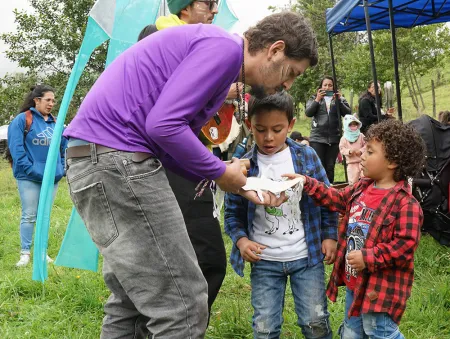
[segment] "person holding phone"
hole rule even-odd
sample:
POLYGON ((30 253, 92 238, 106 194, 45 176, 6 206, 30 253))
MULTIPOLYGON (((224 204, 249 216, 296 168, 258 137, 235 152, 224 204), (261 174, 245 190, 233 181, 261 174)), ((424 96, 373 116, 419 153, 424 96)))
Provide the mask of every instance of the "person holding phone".
MULTIPOLYGON (((367 91, 362 94, 359 99, 358 112, 359 120, 362 122, 361 133, 365 134, 368 130, 371 125, 378 123, 378 113, 376 101, 375 89, 374 80, 368 83, 367 91)), ((383 110, 382 104, 383 102, 380 82, 378 82, 378 90, 380 98, 381 110, 381 120, 385 120, 393 117, 395 110, 393 107, 388 108, 385 113, 383 110)))
POLYGON ((312 96, 307 102, 305 112, 306 116, 312 118, 311 124, 310 145, 316 152, 320 159, 326 171, 330 183, 334 182, 334 168, 337 156, 339 152, 339 142, 342 134, 341 125, 341 117, 351 113, 350 107, 346 100, 339 91, 334 88, 333 77, 326 76, 322 79, 316 94, 312 96), (336 102, 339 102, 339 115, 337 109, 336 102))

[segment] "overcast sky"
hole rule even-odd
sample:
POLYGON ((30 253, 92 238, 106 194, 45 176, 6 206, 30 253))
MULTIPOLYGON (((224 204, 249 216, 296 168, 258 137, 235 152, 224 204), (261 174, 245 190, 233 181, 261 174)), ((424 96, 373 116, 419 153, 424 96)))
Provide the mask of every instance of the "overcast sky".
MULTIPOLYGON (((240 23, 235 27, 235 31, 241 32, 251 25, 252 25, 265 16, 271 13, 268 9, 269 6, 282 6, 288 3, 290 0, 228 0, 234 11, 240 19, 240 23)), ((16 26, 14 19, 13 9, 30 9, 29 0, 0 0, 0 13, 2 13, 2 20, 0 20, 0 33, 10 32, 15 30, 16 26)), ((7 47, 3 42, 0 42, 0 77, 7 73, 18 71, 17 65, 7 60, 5 56, 5 51, 7 47)))

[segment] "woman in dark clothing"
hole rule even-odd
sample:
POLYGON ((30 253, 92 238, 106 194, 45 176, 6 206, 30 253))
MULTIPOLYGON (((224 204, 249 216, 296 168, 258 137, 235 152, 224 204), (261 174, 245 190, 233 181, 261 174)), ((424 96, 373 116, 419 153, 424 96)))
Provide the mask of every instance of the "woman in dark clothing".
POLYGON ((351 110, 347 102, 339 92, 334 92, 334 85, 332 77, 324 77, 316 94, 311 97, 307 103, 305 115, 312 118, 310 140, 310 145, 317 153, 326 171, 330 183, 334 182, 334 169, 337 156, 339 152, 339 143, 341 136, 341 118, 347 114, 351 114, 351 110), (336 104, 336 96, 338 97, 340 116, 338 114, 336 104))
MULTIPOLYGON (((362 122, 361 133, 365 134, 370 126, 374 124, 378 123, 377 108, 376 104, 375 91, 374 81, 371 81, 366 92, 362 94, 359 100, 358 112, 359 120, 362 122)), ((381 121, 392 117, 392 115, 394 108, 389 108, 385 114, 382 110, 381 113, 381 121)), ((380 98, 380 103, 382 103, 382 96, 380 83, 378 83, 378 87, 380 98)))

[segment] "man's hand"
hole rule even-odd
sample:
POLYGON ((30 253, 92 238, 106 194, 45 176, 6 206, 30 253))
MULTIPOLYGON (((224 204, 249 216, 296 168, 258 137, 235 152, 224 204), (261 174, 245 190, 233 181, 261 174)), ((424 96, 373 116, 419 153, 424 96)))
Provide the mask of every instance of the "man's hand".
POLYGON ((337 243, 336 240, 330 239, 326 239, 322 241, 322 252, 325 256, 324 260, 327 265, 333 264, 336 258, 337 243))
POLYGON ((241 93, 242 93, 243 87, 244 86, 243 84, 239 82, 238 85, 239 86, 236 86, 236 83, 233 83, 230 88, 228 94, 226 98, 228 100, 237 99, 239 94, 241 93), (239 93, 237 91, 237 87, 238 87, 239 89, 239 93))
POLYGON ((216 184, 225 192, 231 192, 237 194, 239 193, 241 187, 243 187, 246 183, 247 179, 242 172, 240 160, 236 158, 232 158, 231 163, 227 165, 224 174, 215 180, 216 184))
POLYGON ((285 193, 286 192, 282 192, 279 197, 270 192, 262 192, 262 194, 264 201, 262 202, 258 196, 256 191, 246 191, 241 189, 239 193, 241 196, 257 205, 262 205, 266 206, 277 207, 288 200, 288 198, 285 193))
POLYGON ((262 250, 266 248, 266 246, 260 244, 252 241, 245 237, 243 237, 238 240, 236 244, 240 251, 241 255, 245 261, 252 262, 256 262, 260 260, 261 260, 259 256, 262 252, 262 250))
POLYGON ((364 263, 362 252, 361 250, 354 250, 347 254, 347 260, 349 265, 354 269, 359 272, 366 268, 365 261, 364 263))

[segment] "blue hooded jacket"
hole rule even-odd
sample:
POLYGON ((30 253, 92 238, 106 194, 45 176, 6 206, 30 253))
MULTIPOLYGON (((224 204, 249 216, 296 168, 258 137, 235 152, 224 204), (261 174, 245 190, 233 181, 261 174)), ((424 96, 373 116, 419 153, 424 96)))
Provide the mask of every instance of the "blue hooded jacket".
MULTIPOLYGON (((24 139, 24 133, 26 122, 26 115, 24 112, 19 114, 11 123, 8 128, 8 144, 13 160, 13 173, 15 178, 19 180, 28 180, 36 182, 42 182, 47 157, 54 128, 56 123, 53 117, 49 115, 46 122, 40 112, 34 108, 30 108, 33 117, 31 126, 27 134, 24 139)), ((62 137, 60 149, 61 149, 58 159, 55 175, 55 184, 64 176, 64 156, 67 145, 67 139, 62 137)))

